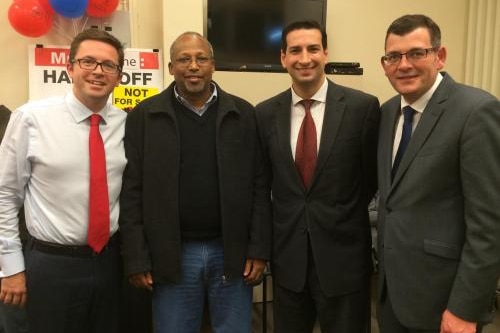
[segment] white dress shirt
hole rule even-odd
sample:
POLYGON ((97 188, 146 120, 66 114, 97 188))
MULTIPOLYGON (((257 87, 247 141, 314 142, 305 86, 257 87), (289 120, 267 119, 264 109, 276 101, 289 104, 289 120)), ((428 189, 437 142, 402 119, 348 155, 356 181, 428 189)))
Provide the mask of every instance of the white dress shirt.
POLYGON ((423 113, 427 105, 443 78, 442 74, 438 73, 435 81, 432 87, 414 103, 410 104, 401 96, 401 106, 400 110, 394 138, 393 147, 392 162, 393 164, 401 139, 404 119, 402 116, 402 110, 404 106, 410 105, 416 112, 414 115, 412 125, 412 133, 413 133, 418 124, 423 113))
MULTIPOLYGON (((93 113, 71 94, 28 103, 13 112, 0 151, 0 266, 6 277, 24 271, 24 261, 19 235, 17 213, 24 202, 27 228, 31 236, 41 240, 60 244, 75 245, 83 245, 87 244, 89 186, 89 116, 93 113)), ((126 164, 123 142, 126 113, 108 103, 99 113, 103 119, 100 125, 100 132, 104 142, 105 149, 110 211, 110 235, 118 230, 119 198, 122 181, 122 174, 126 164)))
MULTIPOLYGON (((311 98, 314 102, 311 107, 311 114, 315 124, 317 139, 317 148, 319 151, 322 128, 325 110, 328 85, 328 81, 326 79, 321 87, 311 98)), ((302 122, 305 115, 305 111, 304 106, 300 103, 303 99, 295 93, 292 87, 291 89, 292 96, 291 115, 291 133, 290 140, 293 157, 295 158, 296 145, 302 122)))

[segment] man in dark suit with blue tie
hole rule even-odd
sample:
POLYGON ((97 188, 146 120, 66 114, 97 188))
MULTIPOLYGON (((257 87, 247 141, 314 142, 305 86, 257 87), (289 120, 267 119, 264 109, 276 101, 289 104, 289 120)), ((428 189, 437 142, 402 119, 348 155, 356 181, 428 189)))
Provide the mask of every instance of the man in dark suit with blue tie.
POLYGON ((394 21, 388 29, 385 41, 385 53, 380 62, 391 84, 399 94, 385 103, 382 108, 378 155, 379 188, 380 192, 378 245, 379 263, 379 325, 382 333, 468 333, 479 332, 492 313, 494 294, 500 267, 500 108, 498 99, 484 91, 457 83, 446 73, 439 73, 445 63, 447 53, 440 40, 441 34, 438 25, 425 15, 406 15, 394 21))
POLYGON ((323 333, 365 333, 368 322, 369 296, 369 279, 371 271, 371 241, 368 206, 376 188, 376 146, 380 112, 377 98, 359 91, 338 85, 327 79, 324 70, 328 57, 326 33, 316 21, 292 22, 282 33, 281 62, 292 78, 292 88, 256 106, 259 132, 272 173, 270 182, 273 204, 273 248, 272 261, 274 323, 276 333, 311 333, 317 317, 323 333))

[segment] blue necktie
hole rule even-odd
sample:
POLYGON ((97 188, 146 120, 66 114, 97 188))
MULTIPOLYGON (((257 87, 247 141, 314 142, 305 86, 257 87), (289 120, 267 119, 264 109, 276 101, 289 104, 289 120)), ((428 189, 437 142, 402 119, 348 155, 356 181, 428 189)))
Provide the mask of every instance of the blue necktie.
POLYGON ((402 109, 404 120, 401 138, 400 142, 394 161, 392 169, 392 179, 395 175, 400 163, 406 149, 410 141, 412 133, 412 126, 413 118, 415 110, 408 105, 402 109))

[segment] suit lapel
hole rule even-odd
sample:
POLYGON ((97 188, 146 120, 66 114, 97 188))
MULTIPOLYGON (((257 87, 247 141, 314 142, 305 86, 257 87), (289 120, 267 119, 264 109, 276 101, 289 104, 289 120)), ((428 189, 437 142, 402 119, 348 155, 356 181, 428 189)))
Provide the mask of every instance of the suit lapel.
POLYGON ((295 165, 291 147, 291 93, 289 89, 283 96, 276 104, 276 108, 274 111, 276 122, 277 136, 279 149, 283 158, 284 163, 289 167, 293 169, 293 172, 296 176, 296 181, 302 186, 301 180, 295 165))
POLYGON ((383 116, 380 132, 379 156, 380 166, 379 165, 381 175, 379 187, 381 187, 381 191, 385 193, 384 189, 390 189, 392 181, 391 178, 393 147, 393 143, 397 117, 400 110, 400 98, 398 97, 390 101, 384 108, 382 112, 387 114, 383 116))
MULTIPOLYGON (((333 82, 328 81, 328 86, 321 138, 318 154, 317 164, 310 189, 312 189, 318 175, 325 164, 330 153, 333 148, 336 137, 341 124, 342 118, 345 111, 346 105, 343 101, 344 95, 342 91, 336 87, 333 82)), ((291 93, 289 90, 276 104, 276 123, 278 143, 284 161, 288 166, 294 170, 296 182, 303 188, 299 173, 296 168, 291 149, 291 93)))
POLYGON ((431 133, 441 116, 444 110, 442 104, 448 97, 450 84, 453 82, 450 77, 446 76, 445 77, 427 105, 415 130, 412 136, 411 140, 403 157, 394 178, 392 186, 396 186, 399 181, 404 174, 431 133))
POLYGON ((314 186, 314 182, 321 170, 324 166, 330 153, 333 148, 335 140, 337 136, 339 128, 341 124, 342 118, 346 108, 346 104, 342 101, 344 97, 343 92, 335 86, 335 84, 328 80, 328 86, 323 124, 316 168, 311 187, 314 186))

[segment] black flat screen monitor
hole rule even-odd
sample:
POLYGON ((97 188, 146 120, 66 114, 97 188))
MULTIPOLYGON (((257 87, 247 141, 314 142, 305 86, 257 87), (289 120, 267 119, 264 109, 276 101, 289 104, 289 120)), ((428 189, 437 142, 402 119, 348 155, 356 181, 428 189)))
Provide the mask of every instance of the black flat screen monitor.
POLYGON ((326 5, 326 0, 207 0, 205 27, 205 35, 212 44, 214 49, 216 66, 216 70, 241 71, 259 71, 280 72, 284 71, 280 63, 281 30, 289 23, 296 20, 316 20, 325 27, 326 5))

